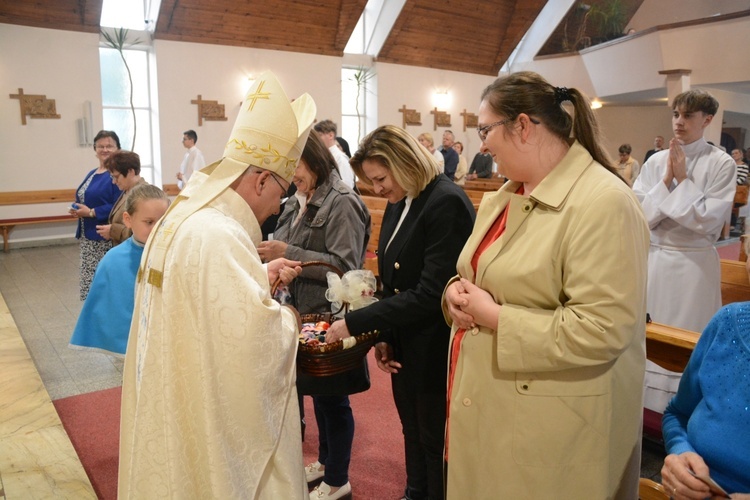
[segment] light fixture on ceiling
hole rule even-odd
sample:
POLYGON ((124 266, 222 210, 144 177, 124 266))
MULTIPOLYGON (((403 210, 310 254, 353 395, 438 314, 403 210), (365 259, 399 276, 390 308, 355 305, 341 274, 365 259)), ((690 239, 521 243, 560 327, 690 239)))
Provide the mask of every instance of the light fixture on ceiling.
POLYGON ((447 89, 442 90, 436 90, 433 95, 433 104, 437 109, 445 110, 449 108, 451 104, 451 96, 447 89))

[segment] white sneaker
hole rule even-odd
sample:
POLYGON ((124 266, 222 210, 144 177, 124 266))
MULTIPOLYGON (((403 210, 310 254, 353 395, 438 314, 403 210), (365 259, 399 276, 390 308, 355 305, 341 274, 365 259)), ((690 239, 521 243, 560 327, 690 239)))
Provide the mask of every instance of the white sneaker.
POLYGON ((305 467, 306 482, 310 483, 313 482, 323 477, 325 469, 323 465, 317 460, 305 467))
POLYGON ((331 486, 330 486, 324 482, 322 482, 312 490, 309 495, 310 500, 328 500, 351 499, 351 486, 349 482, 342 486, 334 492, 331 492, 331 486))

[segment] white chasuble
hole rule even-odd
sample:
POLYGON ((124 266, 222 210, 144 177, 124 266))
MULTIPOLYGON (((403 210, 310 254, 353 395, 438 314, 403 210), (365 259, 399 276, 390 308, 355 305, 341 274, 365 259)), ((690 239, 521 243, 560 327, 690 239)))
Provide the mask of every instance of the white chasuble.
MULTIPOLYGON (((185 219, 177 229, 165 255, 162 287, 149 284, 150 256, 144 252, 144 278, 139 282, 124 371, 121 424, 118 498, 189 498, 296 499, 307 498, 301 447, 295 364, 297 340, 296 318, 271 298, 267 273, 255 249, 261 237, 259 225, 248 205, 232 189, 226 189, 217 198, 185 219)), ((161 237, 158 233, 148 243, 157 246, 161 237)))

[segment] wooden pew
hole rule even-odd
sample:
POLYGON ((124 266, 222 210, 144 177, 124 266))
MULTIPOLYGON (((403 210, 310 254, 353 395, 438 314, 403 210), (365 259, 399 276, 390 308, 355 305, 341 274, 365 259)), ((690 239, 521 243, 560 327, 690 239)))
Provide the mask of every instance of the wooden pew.
POLYGON ((370 209, 371 221, 371 233, 367 248, 367 253, 364 268, 373 272, 373 273, 377 279, 379 275, 378 268, 377 251, 384 210, 375 208, 370 209))
POLYGON ((476 211, 477 211, 486 191, 481 191, 475 190, 463 189, 471 201, 476 211))
POLYGON ((725 259, 721 259, 721 286, 722 306, 734 302, 739 302, 750 301, 750 283, 744 262, 725 259))
POLYGON ((365 195, 361 195, 361 198, 369 210, 385 210, 388 202, 386 198, 381 197, 377 196, 365 195))
MULTIPOLYGON (((0 192, 0 206, 7 206, 18 205, 68 202, 72 203, 75 198, 75 189, 57 189, 55 190, 23 191, 7 192, 0 192)), ((3 250, 5 253, 9 252, 9 239, 11 231, 17 226, 24 225, 49 224, 56 223, 74 223, 77 219, 73 216, 63 213, 58 213, 54 215, 0 219, 0 230, 3 240, 3 250)))
POLYGON ((653 362, 666 369, 677 372, 683 372, 693 350, 700 336, 700 333, 654 322, 646 324, 646 340, 647 358, 653 362))
MULTIPOLYGON (((0 206, 54 203, 72 203, 75 199, 76 189, 55 189, 53 190, 0 192, 0 206)), ((10 234, 16 226, 59 223, 76 223, 77 218, 66 213, 52 215, 0 219, 0 233, 3 239, 3 249, 5 253, 9 252, 9 243, 10 234)), ((163 188, 168 195, 173 196, 178 194, 179 190, 176 184, 165 184, 163 188)))
POLYGON ((373 187, 361 181, 357 181, 356 184, 357 188, 362 196, 368 196, 377 197, 376 193, 374 192, 373 187))
MULTIPOLYGON (((646 351, 647 359, 668 370, 678 372, 683 372, 699 338, 699 333, 653 322, 646 325, 646 351)), ((659 441, 663 440, 661 429, 661 414, 644 407, 643 412, 643 433, 650 438, 659 441)))
POLYGON ((46 224, 64 222, 73 222, 77 221, 77 218, 71 215, 67 214, 65 215, 46 216, 36 217, 5 219, 0 219, 0 233, 2 233, 3 243, 3 250, 5 253, 9 253, 9 236, 11 231, 17 226, 21 225, 46 224))
POLYGON ((485 191, 495 191, 499 189, 505 182, 505 180, 500 178, 492 178, 490 179, 483 179, 467 180, 463 186, 464 190, 485 191))

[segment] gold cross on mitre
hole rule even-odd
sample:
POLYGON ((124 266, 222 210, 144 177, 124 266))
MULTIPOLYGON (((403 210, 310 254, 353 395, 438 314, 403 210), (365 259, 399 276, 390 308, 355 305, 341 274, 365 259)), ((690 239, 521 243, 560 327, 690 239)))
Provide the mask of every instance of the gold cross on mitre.
POLYGON ((271 92, 262 92, 263 87, 266 81, 260 81, 258 86, 256 92, 247 96, 245 99, 251 101, 249 106, 248 111, 253 111, 254 106, 258 99, 264 99, 268 100, 271 92))

